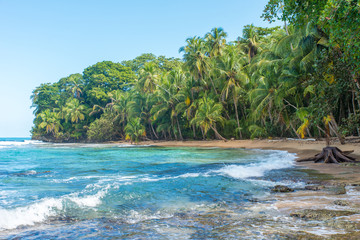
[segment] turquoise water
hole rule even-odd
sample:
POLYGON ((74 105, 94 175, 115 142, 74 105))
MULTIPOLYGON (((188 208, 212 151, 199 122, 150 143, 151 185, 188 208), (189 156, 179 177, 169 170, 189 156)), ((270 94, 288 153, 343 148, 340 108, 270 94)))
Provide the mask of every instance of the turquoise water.
POLYGON ((271 187, 280 183, 295 187, 302 184, 292 172, 294 155, 281 151, 208 148, 171 148, 109 144, 52 144, 21 139, 0 139, 0 238, 53 239, 61 238, 78 239, 111 239, 115 238, 138 239, 193 239, 216 238, 262 238, 261 225, 258 230, 254 225, 257 221, 247 222, 253 213, 248 210, 254 203, 269 195, 271 187))

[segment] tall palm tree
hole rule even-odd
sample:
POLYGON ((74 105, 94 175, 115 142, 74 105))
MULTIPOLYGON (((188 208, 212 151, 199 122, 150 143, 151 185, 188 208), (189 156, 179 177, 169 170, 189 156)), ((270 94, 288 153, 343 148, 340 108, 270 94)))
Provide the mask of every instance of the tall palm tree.
POLYGON ((225 38, 227 37, 227 33, 220 27, 221 28, 213 28, 210 32, 205 35, 206 42, 209 48, 209 56, 212 57, 217 56, 221 56, 222 54, 223 49, 226 45, 226 41, 225 38))
POLYGON ((211 63, 207 53, 207 47, 205 42, 202 38, 198 37, 194 37, 186 39, 187 45, 180 48, 179 52, 183 52, 184 56, 183 57, 185 61, 185 65, 197 80, 206 83, 206 76, 210 80, 215 94, 218 94, 214 83, 212 79, 209 75, 211 68, 211 63))
POLYGON ((143 68, 140 69, 139 78, 137 86, 139 86, 143 92, 152 92, 155 90, 157 83, 158 79, 160 78, 160 74, 159 70, 157 66, 154 62, 148 62, 144 64, 143 68))
POLYGON ((236 55, 234 51, 230 51, 219 59, 217 66, 218 71, 220 72, 220 76, 224 85, 221 93, 222 101, 227 100, 231 95, 233 101, 236 119, 238 127, 237 131, 239 132, 241 138, 242 138, 240 122, 239 119, 238 108, 237 104, 239 99, 242 86, 247 82, 248 78, 244 72, 241 65, 237 54, 236 55))

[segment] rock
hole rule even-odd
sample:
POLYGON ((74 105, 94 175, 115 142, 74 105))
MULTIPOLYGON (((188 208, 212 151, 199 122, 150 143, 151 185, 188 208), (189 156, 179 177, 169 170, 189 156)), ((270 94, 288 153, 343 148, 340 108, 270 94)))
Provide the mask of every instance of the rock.
POLYGON ((315 220, 324 221, 329 220, 335 217, 343 216, 347 216, 351 215, 356 214, 356 212, 350 211, 335 210, 319 209, 306 209, 304 210, 303 210, 291 213, 290 216, 295 217, 302 218, 308 220, 315 220))
POLYGON ((336 240, 345 240, 343 239, 350 240, 356 240, 360 239, 360 232, 349 232, 351 233, 341 234, 335 234, 331 236, 331 239, 336 240))
POLYGON ((344 206, 349 206, 349 202, 344 200, 336 200, 333 202, 335 205, 344 206))
POLYGON ((283 193, 288 192, 292 192, 295 190, 293 189, 283 185, 277 185, 272 189, 270 190, 273 192, 281 192, 283 193))
POLYGON ((357 221, 346 221, 337 219, 334 219, 327 221, 325 224, 330 227, 332 228, 344 230, 349 231, 358 231, 360 228, 360 223, 357 221))
POLYGON ((333 192, 334 194, 339 195, 346 194, 346 189, 344 185, 340 185, 333 187, 329 188, 329 190, 333 192))
POLYGON ((314 191, 318 191, 325 188, 325 186, 321 185, 309 185, 304 187, 306 188, 304 189, 314 191))
POLYGON ((324 238, 318 235, 301 231, 282 232, 284 231, 273 234, 268 234, 267 239, 280 239, 305 240, 323 240, 324 238))

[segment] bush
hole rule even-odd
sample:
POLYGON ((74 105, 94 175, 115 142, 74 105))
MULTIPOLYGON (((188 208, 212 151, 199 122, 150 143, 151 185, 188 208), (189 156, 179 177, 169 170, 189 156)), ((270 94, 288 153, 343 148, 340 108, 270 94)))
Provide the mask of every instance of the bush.
POLYGON ((105 118, 101 117, 90 124, 89 130, 87 132, 88 139, 89 141, 98 142, 110 141, 114 139, 115 131, 113 123, 110 119, 105 118))

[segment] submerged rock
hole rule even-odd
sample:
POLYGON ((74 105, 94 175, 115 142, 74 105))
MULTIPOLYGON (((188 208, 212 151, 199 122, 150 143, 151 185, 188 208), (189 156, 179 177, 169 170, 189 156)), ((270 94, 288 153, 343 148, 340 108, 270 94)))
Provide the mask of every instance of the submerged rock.
POLYGON ((295 217, 302 218, 308 220, 318 220, 322 221, 329 220, 335 217, 346 216, 352 215, 357 213, 358 212, 349 211, 337 210, 317 209, 307 209, 303 210, 291 213, 290 216, 295 217))
POLYGON ((314 191, 318 191, 325 188, 325 186, 321 185, 309 185, 304 187, 306 188, 304 189, 314 191))
POLYGON ((344 185, 339 185, 337 186, 336 186, 329 188, 330 191, 337 195, 347 194, 346 193, 346 189, 344 185))
POLYGON ((358 231, 360 228, 360 222, 356 221, 351 221, 335 219, 333 219, 326 222, 326 225, 332 228, 348 231, 358 231))
POLYGON ((292 231, 290 232, 281 232, 273 234, 270 234, 266 237, 269 237, 269 239, 288 239, 305 240, 322 240, 325 238, 314 234, 303 231, 299 231, 295 232, 296 231, 292 231))
POLYGON ((281 192, 283 193, 288 192, 292 192, 295 190, 293 189, 283 185, 277 185, 272 189, 270 190, 273 192, 281 192))
POLYGON ((345 200, 335 200, 334 203, 335 205, 342 206, 349 206, 349 202, 345 200))

